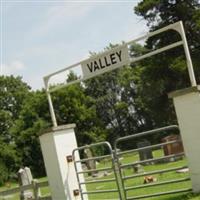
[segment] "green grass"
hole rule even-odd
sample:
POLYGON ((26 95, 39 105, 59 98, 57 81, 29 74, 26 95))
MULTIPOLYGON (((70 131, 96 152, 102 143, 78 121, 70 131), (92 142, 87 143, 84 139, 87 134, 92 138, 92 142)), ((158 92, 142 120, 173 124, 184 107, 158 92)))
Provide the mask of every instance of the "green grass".
MULTIPOLYGON (((131 190, 127 192, 127 196, 129 197, 149 194, 154 193, 163 192, 180 189, 187 188, 191 188, 191 181, 186 181, 188 182, 184 182, 164 185, 131 190)), ((183 159, 172 162, 161 163, 143 166, 144 172, 166 169, 167 168, 172 168, 187 165, 187 161, 184 157, 183 159)), ((162 200, 200 200, 200 195, 195 195, 191 193, 182 193, 180 194, 168 195, 151 198, 147 198, 145 199, 162 200)), ((166 173, 153 175, 157 180, 158 182, 187 177, 189 177, 189 173, 178 173, 174 171, 166 173)), ((117 187, 116 182, 108 182, 104 183, 87 184, 87 191, 103 190, 107 190, 116 189, 117 187)), ((89 195, 89 200, 104 200, 119 199, 119 198, 116 192, 109 193, 105 192, 99 194, 89 195)), ((131 153, 124 156, 123 155, 123 159, 120 159, 120 163, 124 164, 133 163, 139 160, 139 155, 136 153, 131 153)), ((144 178, 145 174, 143 176, 139 177, 125 181, 124 183, 126 187, 136 186, 139 185, 143 185, 144 178)), ((112 166, 111 159, 103 159, 97 166, 97 168, 103 168, 112 166)), ((108 176, 103 176, 103 172, 101 177, 97 178, 93 178, 90 176, 85 175, 85 179, 90 180, 97 180, 114 178, 114 175, 111 171, 108 176)), ((134 171, 132 167, 124 169, 123 174, 124 176, 134 175, 134 171)), ((154 159, 155 158, 163 156, 163 150, 157 150, 153 152, 154 159)), ((19 200, 19 194, 14 195, 9 197, 11 198, 6 198, 0 197, 0 200, 8 199, 9 200, 19 200)), ((49 187, 45 187, 41 189, 42 195, 49 195, 49 187)), ((10 189, 5 186, 4 187, 0 187, 0 191, 10 189)), ((16 183, 12 183, 10 187, 11 188, 18 186, 16 183)), ((45 181, 48 179, 45 177, 38 180, 40 181, 45 181)))
MULTIPOLYGON (((138 189, 131 190, 127 192, 127 196, 130 197, 144 195, 169 191, 187 188, 191 188, 191 181, 185 181, 187 182, 176 183, 159 186, 150 187, 138 189)), ((179 167, 187 165, 186 158, 173 162, 169 162, 157 164, 143 166, 144 172, 154 171, 169 168, 179 167)), ((167 173, 152 175, 159 181, 166 181, 188 177, 189 177, 189 173, 177 173, 175 171, 167 173)), ((168 195, 151 198, 147 198, 145 199, 164 200, 187 199, 197 200, 200 196, 194 197, 190 194, 180 194, 168 195)), ((105 183, 87 184, 87 191, 114 189, 118 186, 112 182, 107 182, 109 183, 105 183)), ((89 200, 106 199, 118 199, 117 193, 106 193, 96 195, 98 194, 89 195, 89 200)), ((125 187, 130 187, 139 185, 143 185, 144 178, 145 174, 143 176, 132 179, 129 179, 124 182, 125 187)), ((119 163, 124 164, 133 163, 139 160, 139 156, 136 152, 131 154, 127 154, 119 163)), ((123 170, 123 176, 135 175, 132 167, 130 167, 123 170)), ((111 166, 111 162, 108 160, 106 160, 101 162, 98 166, 98 168, 108 167, 111 166)), ((161 157, 163 156, 163 150, 157 150, 153 152, 154 158, 161 157)), ((102 178, 104 179, 110 178, 114 178, 114 174, 102 178)), ((103 179, 101 178, 96 178, 96 180, 103 179)))

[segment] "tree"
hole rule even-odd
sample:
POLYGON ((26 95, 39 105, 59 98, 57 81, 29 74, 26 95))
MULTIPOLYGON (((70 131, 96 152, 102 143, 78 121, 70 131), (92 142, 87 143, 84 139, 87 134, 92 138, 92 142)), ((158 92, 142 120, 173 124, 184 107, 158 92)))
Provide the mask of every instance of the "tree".
POLYGON ((30 89, 30 87, 24 82, 23 82, 21 77, 7 76, 0 76, 0 110, 8 111, 13 119, 16 119, 21 109, 30 89))
MULTIPOLYGON (((138 77, 137 73, 135 71, 136 65, 132 64, 131 66, 124 66, 123 68, 112 71, 96 77, 86 81, 85 84, 86 90, 86 94, 92 97, 94 101, 96 106, 97 114, 98 118, 102 120, 104 128, 108 130, 108 134, 106 139, 112 143, 117 138, 121 136, 129 135, 137 132, 143 129, 145 124, 143 122, 143 115, 142 111, 137 108, 135 100, 136 90, 137 89, 135 83, 138 77)), ((142 46, 134 43, 131 47, 131 51, 130 56, 141 55, 145 50, 142 46)), ((110 45, 106 49, 111 49, 118 45, 110 45)))
POLYGON ((21 110, 19 114, 19 118, 15 121, 10 131, 14 138, 15 143, 18 150, 19 156, 21 159, 21 165, 28 166, 30 167, 35 177, 41 176, 45 176, 45 172, 44 165, 40 145, 39 141, 39 137, 42 131, 51 125, 51 123, 49 111, 48 104, 45 91, 43 89, 42 91, 30 92, 28 97, 21 110))
MULTIPOLYGON (((195 69, 197 79, 199 82, 200 76, 199 61, 198 56, 200 52, 200 4, 199 0, 160 0, 162 1, 154 0, 149 1, 147 0, 142 0, 135 8, 135 14, 142 16, 146 20, 151 32, 153 31, 178 21, 182 21, 183 23, 187 38, 192 57, 195 69)), ((147 48, 152 49, 158 48, 167 45, 171 42, 176 41, 181 37, 173 32, 175 31, 172 31, 153 37, 147 40, 147 48)), ((166 57, 164 63, 171 64, 171 70, 178 74, 179 72, 183 72, 183 67, 186 72, 185 64, 183 61, 181 66, 176 62, 180 63, 180 55, 182 55, 181 61, 184 60, 183 54, 183 48, 177 50, 171 51, 166 54, 162 54, 165 56, 167 55, 167 60, 166 57), (167 62, 168 58, 170 60, 167 62)), ((184 80, 187 78, 184 74, 184 80)), ((183 73, 181 73, 182 77, 183 73)), ((187 80, 188 83, 188 77, 187 80)))
POLYGON ((13 125, 15 120, 18 119, 20 111, 21 110, 26 99, 29 93, 30 88, 27 84, 22 81, 21 77, 7 76, 0 76, 0 175, 1 173, 0 179, 0 183, 3 183, 5 181, 18 169, 21 159, 16 148, 15 140, 14 140, 13 136, 10 132, 10 130, 13 125))
MULTIPOLYGON (((137 97, 138 106, 145 111, 152 120, 152 127, 159 127, 167 124, 176 123, 176 118, 172 103, 168 98, 167 94, 172 91, 190 86, 190 83, 185 60, 183 49, 184 48, 181 47, 165 52, 145 60, 139 63, 140 67, 139 74, 140 78, 137 84, 137 97)), ((162 1, 154 0, 142 0, 135 8, 135 12, 146 20, 151 32, 153 31, 175 22, 182 20, 184 25, 195 69, 197 80, 199 83, 200 71, 199 65, 200 63, 197 54, 199 54, 200 38, 200 3, 196 0, 160 0, 162 1)), ((175 41, 180 40, 180 36, 173 31, 169 31, 169 32, 157 35, 147 40, 145 47, 146 49, 153 50, 167 45, 175 41)))
POLYGON ((76 131, 76 135, 78 140, 78 144, 81 145, 89 144, 90 143, 104 140, 104 138, 106 130, 102 129, 102 127, 101 120, 97 118, 97 115, 94 102, 93 99, 85 94, 85 89, 82 84, 75 84, 59 90, 53 93, 52 96, 53 103, 58 122, 59 125, 71 123, 76 123, 77 127, 76 131))

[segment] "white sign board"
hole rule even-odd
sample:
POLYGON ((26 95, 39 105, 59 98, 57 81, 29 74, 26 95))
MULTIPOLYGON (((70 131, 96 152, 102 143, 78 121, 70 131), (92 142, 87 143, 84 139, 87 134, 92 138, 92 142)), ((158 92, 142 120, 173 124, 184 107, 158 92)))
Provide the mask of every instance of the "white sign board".
POLYGON ((85 78, 92 77, 98 75, 112 70, 116 68, 118 68, 124 65, 126 65, 130 63, 130 60, 127 45, 122 45, 107 52, 100 54, 97 56, 92 57, 92 58, 82 62, 81 65, 84 79, 85 78))

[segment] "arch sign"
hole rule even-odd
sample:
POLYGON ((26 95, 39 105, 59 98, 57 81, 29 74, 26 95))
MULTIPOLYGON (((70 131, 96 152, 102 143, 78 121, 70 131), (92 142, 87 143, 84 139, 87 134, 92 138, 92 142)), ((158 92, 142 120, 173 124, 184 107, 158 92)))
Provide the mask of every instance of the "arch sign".
POLYGON ((129 64, 130 60, 129 58, 129 54, 127 45, 123 45, 104 53, 94 57, 88 60, 82 62, 81 64, 83 75, 83 77, 87 77, 87 78, 96 76, 98 75, 122 66, 129 64))
POLYGON ((56 127, 57 123, 52 101, 51 98, 51 93, 57 90, 72 84, 83 81, 96 76, 115 69, 146 58, 160 53, 179 46, 183 45, 184 50, 191 84, 192 86, 196 86, 196 82, 189 50, 184 30, 183 25, 181 21, 175 23, 155 31, 149 33, 134 40, 125 43, 112 49, 96 55, 90 58, 77 63, 55 72, 44 77, 44 81, 45 87, 47 94, 53 126, 56 127), (173 30, 179 33, 181 37, 181 40, 173 43, 140 56, 136 57, 130 57, 129 52, 129 47, 134 43, 151 37, 159 34, 169 30, 173 30), (79 76, 77 80, 68 81, 62 84, 56 85, 54 87, 50 87, 50 82, 51 78, 56 76, 65 72, 69 72, 77 68, 80 73, 81 71, 81 76, 79 76))

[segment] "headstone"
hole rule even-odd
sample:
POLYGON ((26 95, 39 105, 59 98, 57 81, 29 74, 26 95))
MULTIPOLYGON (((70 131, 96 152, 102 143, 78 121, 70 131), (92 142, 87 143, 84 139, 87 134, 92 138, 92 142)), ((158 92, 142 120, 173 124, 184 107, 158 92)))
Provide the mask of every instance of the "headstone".
POLYGON ((144 171, 143 167, 141 166, 143 165, 137 164, 133 166, 134 173, 143 173, 144 171))
MULTIPOLYGON (((17 175, 18 173, 18 177, 19 185, 22 186, 33 184, 32 183, 33 180, 30 168, 26 167, 21 167, 18 172, 17 175)), ((29 190, 25 190, 27 191, 21 191, 20 196, 20 200, 26 200, 34 198, 33 196, 33 192, 29 190)))
POLYGON ((163 146, 164 154, 165 156, 169 155, 176 154, 184 152, 183 146, 180 135, 169 135, 162 139, 162 142, 167 142, 177 140, 179 141, 171 144, 168 144, 163 146))
MULTIPOLYGON (((143 150, 139 150, 139 155, 140 161, 151 159, 153 158, 152 149, 145 149, 143 150)), ((141 147, 151 146, 151 143, 147 140, 143 140, 145 141, 139 142, 137 144, 137 148, 143 148, 141 147)), ((146 164, 151 164, 149 163, 143 163, 146 164)))
MULTIPOLYGON (((88 170, 92 170, 96 169, 96 164, 95 160, 87 160, 85 163, 88 170)), ((92 152, 90 148, 86 148, 85 150, 84 148, 84 155, 86 159, 88 158, 89 159, 93 157, 93 156, 92 152)), ((91 175, 95 177, 97 173, 96 171, 92 171, 94 172, 89 172, 88 175, 90 176, 91 175)))

